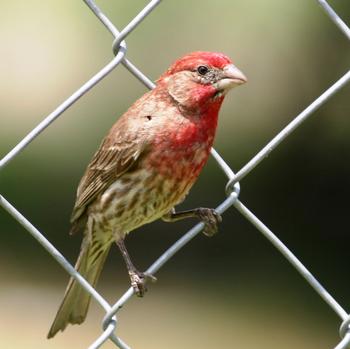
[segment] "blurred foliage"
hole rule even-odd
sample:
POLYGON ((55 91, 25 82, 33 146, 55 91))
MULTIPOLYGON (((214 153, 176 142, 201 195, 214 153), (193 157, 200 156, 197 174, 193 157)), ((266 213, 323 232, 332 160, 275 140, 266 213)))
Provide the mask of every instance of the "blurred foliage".
MULTIPOLYGON (((245 0, 195 1, 165 1, 127 38, 128 58, 154 81, 178 57, 195 49, 226 52, 249 78, 249 84, 232 92, 224 102, 215 147, 234 169, 238 170, 302 110, 349 69, 350 53, 349 43, 314 1, 245 0)), ((149 347, 179 347, 168 343, 170 337, 175 342, 182 334, 181 347, 211 348, 222 340, 222 346, 246 348, 329 348, 336 344, 338 319, 269 243, 232 208, 225 215, 219 234, 210 240, 200 236, 183 249, 159 274, 159 281, 143 301, 133 300, 121 330, 135 347, 147 347, 133 332, 132 315, 139 320, 156 314, 143 334, 152 333, 162 323, 164 328, 150 340, 149 347)), ((344 307, 349 306, 347 272, 350 237, 348 224, 349 198, 350 110, 349 97, 350 87, 346 86, 322 107, 261 164, 241 182, 241 198, 296 254, 344 307)), ((22 1, 3 2, 0 26, 0 77, 0 154, 4 155, 27 133, 58 105, 111 59, 111 36, 81 1, 22 1)), ((1 193, 21 211, 65 255, 73 262, 79 250, 80 237, 68 237, 70 211, 74 201, 76 187, 88 161, 113 122, 147 89, 120 66, 67 111, 22 153, 2 171, 0 178, 1 193)), ((44 335, 63 291, 66 275, 38 244, 12 218, 0 210, 2 240, 0 257, 2 278, 0 308, 8 314, 6 323, 0 315, 0 327, 7 330, 0 337, 13 348, 24 346, 19 338, 13 345, 13 336, 24 307, 35 300, 41 312, 37 323, 29 324, 23 336, 27 348, 61 347, 84 348, 79 336, 85 329, 76 329, 47 344, 44 335)), ((144 269, 194 222, 181 222, 171 225, 156 221, 130 235, 127 242, 137 265, 144 269)), ((224 199, 225 177, 211 159, 183 207, 215 206, 224 199)), ((117 252, 112 251, 101 282, 112 302, 116 297, 115 283, 119 294, 128 285, 124 265, 117 252)), ((98 4, 121 30, 147 2, 100 0, 98 4)), ((350 23, 350 2, 335 0, 330 2, 346 22, 350 23)), ((98 316, 89 326, 95 332, 83 342, 88 343, 99 333, 98 316)), ((26 313, 23 319, 31 323, 31 316, 26 313)))

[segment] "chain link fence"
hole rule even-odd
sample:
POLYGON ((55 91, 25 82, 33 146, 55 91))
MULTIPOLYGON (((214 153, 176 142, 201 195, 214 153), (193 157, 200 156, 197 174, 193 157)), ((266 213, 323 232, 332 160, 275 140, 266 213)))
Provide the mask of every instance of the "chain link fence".
MULTIPOLYGON (((232 206, 239 211, 246 219, 252 223, 295 268, 326 303, 341 319, 340 333, 341 341, 333 348, 342 349, 350 346, 350 316, 343 308, 298 259, 277 237, 271 230, 248 209, 239 199, 240 186, 239 181, 257 166, 264 158, 332 96, 338 92, 350 79, 350 70, 331 86, 304 110, 298 115, 242 168, 235 174, 230 167, 213 148, 212 155, 221 169, 227 177, 226 193, 227 197, 216 209, 221 215, 232 206)), ((154 83, 149 79, 131 62, 126 58, 127 48, 125 39, 159 4, 161 0, 152 0, 137 14, 120 33, 110 20, 92 0, 83 0, 93 13, 113 36, 113 51, 116 57, 60 105, 0 160, 0 171, 34 140, 44 130, 87 92, 97 84, 114 69, 121 64, 149 89, 154 88, 154 83)), ((92 297, 104 310, 106 314, 102 322, 102 334, 90 345, 89 349, 101 348, 106 341, 111 340, 118 348, 125 349, 130 348, 116 333, 118 325, 117 315, 118 311, 133 295, 134 290, 130 287, 115 304, 111 305, 89 284, 31 222, 24 217, 13 205, 0 194, 0 205, 33 236, 67 272, 77 280, 92 297)), ((146 273, 155 274, 178 251, 183 247, 203 229, 203 223, 198 223, 167 250, 147 269, 146 273)), ((350 29, 325 0, 317 0, 314 5, 317 6, 317 2, 342 33, 350 40, 350 29)))

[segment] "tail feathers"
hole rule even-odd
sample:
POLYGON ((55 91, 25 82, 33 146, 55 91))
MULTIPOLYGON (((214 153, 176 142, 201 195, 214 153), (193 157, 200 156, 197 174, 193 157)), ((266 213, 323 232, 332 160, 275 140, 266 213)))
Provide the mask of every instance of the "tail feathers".
MULTIPOLYGON (((80 324, 85 320, 89 306, 91 297, 89 293, 88 294, 72 276, 69 282, 62 302, 47 336, 47 338, 52 338, 59 331, 63 331, 69 323, 72 324, 80 324)), ((75 267, 78 272, 94 287, 96 286, 98 280, 106 258, 109 251, 110 245, 104 247, 104 249, 97 254, 92 252, 93 245, 86 245, 84 243, 75 267)))

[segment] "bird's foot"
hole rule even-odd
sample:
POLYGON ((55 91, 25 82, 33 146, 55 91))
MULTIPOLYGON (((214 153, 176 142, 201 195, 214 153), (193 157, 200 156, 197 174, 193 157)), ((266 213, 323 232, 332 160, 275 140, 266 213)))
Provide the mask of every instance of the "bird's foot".
POLYGON ((143 297, 147 291, 147 289, 146 284, 148 280, 152 280, 150 281, 155 282, 158 280, 153 275, 146 273, 140 272, 136 270, 132 271, 130 271, 129 274, 131 282, 131 286, 132 286, 134 290, 136 295, 139 297, 143 297))
POLYGON ((203 232, 206 236, 211 237, 218 231, 218 224, 222 221, 222 217, 221 216, 215 209, 209 208, 199 208, 195 210, 198 217, 205 225, 203 232))

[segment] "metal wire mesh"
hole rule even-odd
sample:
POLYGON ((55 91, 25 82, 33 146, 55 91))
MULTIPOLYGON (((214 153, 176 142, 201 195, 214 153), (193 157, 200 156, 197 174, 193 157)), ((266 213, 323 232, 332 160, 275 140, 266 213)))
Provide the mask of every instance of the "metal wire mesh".
MULTIPOLYGON (((294 267, 328 305, 341 319, 340 333, 341 341, 336 345, 335 349, 347 348, 350 344, 350 316, 342 307, 288 248, 277 237, 265 224, 261 221, 238 199, 240 190, 239 181, 251 171, 273 150, 323 104, 350 80, 350 70, 331 86, 304 110, 298 115, 240 170, 235 174, 229 166, 213 148, 212 155, 228 179, 226 187, 227 198, 216 208, 221 215, 230 208, 234 207, 268 239, 294 267)), ((127 47, 124 40, 159 4, 161 0, 151 0, 133 20, 120 32, 96 4, 93 0, 84 0, 85 3, 114 37, 113 50, 116 57, 60 105, 0 160, 0 171, 23 150, 42 132, 66 110, 120 64, 124 65, 131 73, 147 87, 152 89, 155 85, 126 58, 127 47)), ((29 221, 10 203, 0 194, 0 205, 33 236, 67 272, 77 280, 99 305, 103 308, 106 313, 102 323, 103 333, 88 347, 92 349, 101 348, 106 341, 110 340, 118 347, 124 349, 130 348, 116 333, 118 323, 116 315, 118 311, 133 295, 134 290, 130 287, 115 304, 111 305, 87 282, 33 224, 29 221)), ((178 251, 203 229, 203 223, 198 223, 166 251, 147 269, 147 273, 155 274, 178 251)), ((350 39, 350 29, 341 19, 325 0, 316 0, 339 29, 350 39)))

